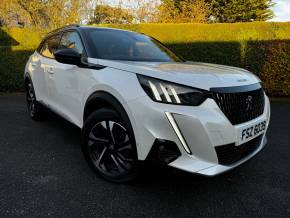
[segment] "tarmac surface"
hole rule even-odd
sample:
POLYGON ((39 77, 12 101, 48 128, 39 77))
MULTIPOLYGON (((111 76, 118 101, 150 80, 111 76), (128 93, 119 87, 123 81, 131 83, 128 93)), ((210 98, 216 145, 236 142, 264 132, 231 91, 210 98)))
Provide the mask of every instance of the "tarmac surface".
POLYGON ((268 144, 262 152, 248 162, 229 172, 213 178, 208 178, 171 169, 147 166, 139 179, 134 184, 119 185, 110 183, 95 175, 84 160, 80 145, 80 129, 54 115, 49 115, 47 119, 41 122, 34 122, 27 116, 24 94, 0 95, 0 217, 12 217, 16 216, 25 217, 145 217, 284 217, 290 217, 290 101, 280 100, 272 100, 271 105, 272 111, 271 122, 268 132, 268 144))

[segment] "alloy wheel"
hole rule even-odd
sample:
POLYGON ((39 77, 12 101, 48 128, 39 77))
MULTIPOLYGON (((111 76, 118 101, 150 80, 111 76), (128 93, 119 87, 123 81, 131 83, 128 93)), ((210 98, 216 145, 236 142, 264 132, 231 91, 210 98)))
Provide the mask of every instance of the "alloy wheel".
POLYGON ((133 168, 134 164, 134 154, 133 147, 128 134, 126 128, 116 121, 107 120, 96 123, 91 130, 88 137, 88 146, 89 156, 95 167, 105 175, 112 177, 115 177, 126 174, 133 168))

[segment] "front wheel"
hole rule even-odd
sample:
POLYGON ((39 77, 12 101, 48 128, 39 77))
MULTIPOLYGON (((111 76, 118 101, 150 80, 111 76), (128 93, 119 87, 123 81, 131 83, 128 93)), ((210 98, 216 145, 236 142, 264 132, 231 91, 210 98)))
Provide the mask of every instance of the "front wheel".
POLYGON ((101 109, 91 114, 86 121, 83 130, 83 151, 86 158, 92 168, 99 174, 106 179, 113 182, 127 182, 133 180, 137 175, 137 163, 138 165, 136 147, 134 137, 130 124, 123 120, 118 113, 110 109, 101 109))

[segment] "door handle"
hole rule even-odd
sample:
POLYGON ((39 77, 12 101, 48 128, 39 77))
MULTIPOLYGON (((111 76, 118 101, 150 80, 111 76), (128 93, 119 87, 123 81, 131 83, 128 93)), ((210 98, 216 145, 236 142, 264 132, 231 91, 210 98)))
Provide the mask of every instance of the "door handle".
POLYGON ((53 67, 47 67, 47 72, 50 74, 54 74, 53 67))

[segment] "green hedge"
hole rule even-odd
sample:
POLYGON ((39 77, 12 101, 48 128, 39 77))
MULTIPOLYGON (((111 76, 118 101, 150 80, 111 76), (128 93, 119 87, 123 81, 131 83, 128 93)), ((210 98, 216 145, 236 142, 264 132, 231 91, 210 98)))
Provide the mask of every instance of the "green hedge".
MULTIPOLYGON (((160 40, 186 59, 193 61, 199 61, 237 66, 245 68, 255 73, 263 80, 266 91, 271 95, 280 96, 290 96, 290 23, 280 23, 259 22, 255 23, 217 24, 149 24, 127 25, 110 25, 113 27, 132 30, 148 34, 160 40)), ((41 38, 48 31, 44 30, 22 29, 15 28, 11 29, 0 29, 0 91, 23 91, 22 78, 25 61, 30 53, 35 49, 41 38)))
POLYGON ((23 83, 23 77, 25 65, 28 58, 33 52, 40 42, 42 36, 44 36, 47 31, 42 30, 14 28, 10 29, 0 28, 0 92, 15 92, 24 90, 23 83))

